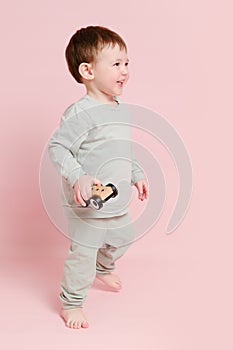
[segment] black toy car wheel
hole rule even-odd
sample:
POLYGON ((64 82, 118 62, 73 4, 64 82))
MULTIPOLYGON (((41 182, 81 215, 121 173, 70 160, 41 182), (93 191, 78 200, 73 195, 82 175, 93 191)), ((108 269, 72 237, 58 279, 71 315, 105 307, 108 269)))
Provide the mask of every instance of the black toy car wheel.
POLYGON ((105 185, 111 187, 113 192, 112 198, 116 197, 118 194, 118 190, 117 189, 113 184, 109 183, 110 184, 105 185))
POLYGON ((103 206, 103 204, 101 198, 97 196, 93 196, 90 200, 90 204, 94 209, 98 210, 102 208, 103 206))

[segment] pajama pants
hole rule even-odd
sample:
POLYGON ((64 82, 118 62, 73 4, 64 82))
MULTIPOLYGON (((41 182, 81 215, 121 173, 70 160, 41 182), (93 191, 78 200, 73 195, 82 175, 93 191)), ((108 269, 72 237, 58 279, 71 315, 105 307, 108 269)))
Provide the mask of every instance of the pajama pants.
POLYGON ((129 214, 126 214, 118 217, 99 219, 75 219, 73 218, 69 220, 69 229, 71 241, 69 252, 64 264, 64 268, 61 286, 60 300, 61 300, 63 309, 68 309, 82 306, 87 294, 88 289, 90 288, 97 274, 106 274, 114 271, 116 260, 120 258, 129 247, 134 239, 134 233, 133 226, 130 219, 129 214))

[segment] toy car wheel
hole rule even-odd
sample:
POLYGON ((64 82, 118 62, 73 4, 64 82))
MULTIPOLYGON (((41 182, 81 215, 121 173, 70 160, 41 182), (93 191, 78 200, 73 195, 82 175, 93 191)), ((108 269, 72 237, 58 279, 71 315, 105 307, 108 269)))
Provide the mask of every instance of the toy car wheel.
POLYGON ((113 194, 112 198, 116 197, 118 194, 118 190, 117 189, 113 184, 109 183, 110 184, 105 185, 111 187, 113 192, 113 194))
POLYGON ((90 204, 94 209, 98 210, 102 208, 103 206, 103 204, 101 198, 100 198, 97 196, 93 196, 90 200, 90 204))

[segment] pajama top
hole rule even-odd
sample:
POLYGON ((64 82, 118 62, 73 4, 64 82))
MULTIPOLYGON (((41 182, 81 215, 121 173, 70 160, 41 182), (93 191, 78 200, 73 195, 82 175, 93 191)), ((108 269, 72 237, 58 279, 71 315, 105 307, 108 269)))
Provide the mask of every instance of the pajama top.
POLYGON ((102 104, 88 95, 86 95, 66 109, 57 128, 50 139, 48 146, 48 151, 51 159, 61 176, 61 197, 62 203, 66 216, 72 218, 76 217, 81 218, 106 218, 123 215, 127 213, 131 195, 131 185, 135 183, 144 177, 143 173, 133 154, 133 146, 131 138, 130 115, 129 108, 130 107, 116 99, 116 105, 102 104), (104 203, 103 207, 98 211, 89 206, 83 207, 74 201, 74 192, 73 187, 77 180, 85 173, 100 180, 102 184, 113 183, 116 187, 118 191, 118 195, 104 203))

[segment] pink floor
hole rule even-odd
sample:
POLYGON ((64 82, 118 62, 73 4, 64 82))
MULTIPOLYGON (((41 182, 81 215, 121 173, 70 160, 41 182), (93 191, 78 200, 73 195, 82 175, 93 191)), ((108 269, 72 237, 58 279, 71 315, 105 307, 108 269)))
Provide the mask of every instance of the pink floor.
POLYGON ((186 222, 175 234, 169 236, 153 231, 133 245, 125 256, 118 262, 117 271, 123 281, 124 289, 119 293, 107 291, 100 281, 96 281, 89 293, 85 305, 85 311, 90 323, 90 329, 73 330, 65 327, 63 321, 59 316, 60 306, 58 298, 60 277, 67 246, 67 239, 53 233, 52 240, 64 241, 64 250, 60 257, 35 257, 1 258, 1 272, 4 282, 1 288, 1 348, 5 350, 22 349, 82 349, 148 349, 169 350, 230 349, 230 334, 231 330, 230 313, 232 289, 228 288, 229 272, 226 268, 227 259, 222 254, 220 262, 216 258, 217 246, 212 239, 212 250, 208 243, 208 237, 201 242, 199 233, 184 232, 190 223, 188 216, 186 222))

